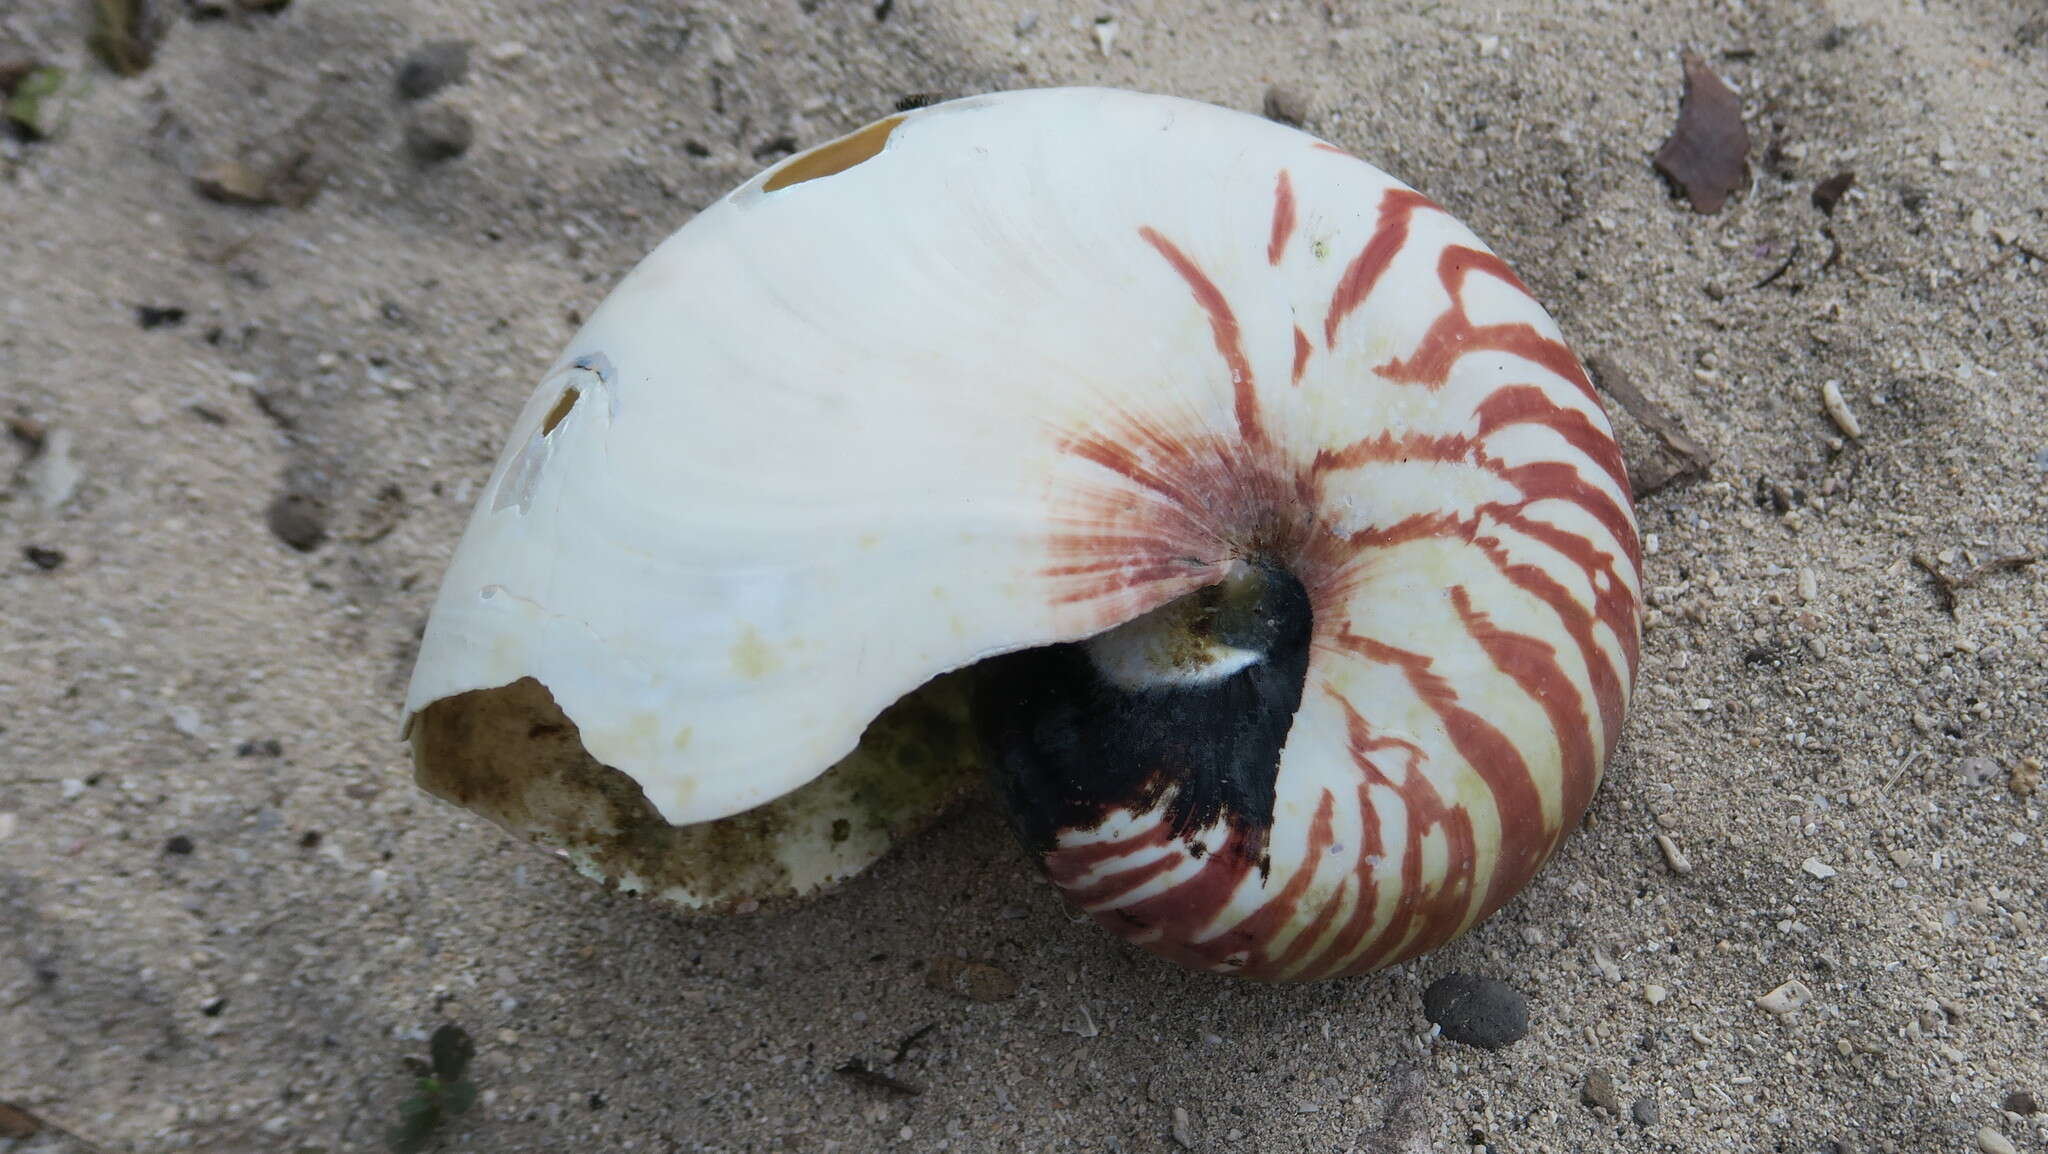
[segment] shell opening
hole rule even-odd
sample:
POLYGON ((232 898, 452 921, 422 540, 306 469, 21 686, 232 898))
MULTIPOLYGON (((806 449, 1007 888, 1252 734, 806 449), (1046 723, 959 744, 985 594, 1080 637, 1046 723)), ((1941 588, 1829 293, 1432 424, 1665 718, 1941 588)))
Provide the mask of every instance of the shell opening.
POLYGON ((1304 691, 1314 624, 1310 594, 1299 578, 1276 562, 1258 559, 1234 566, 1225 579, 1089 640, 1013 653, 975 665, 974 714, 991 771, 1026 847, 1045 854, 1067 837, 1122 819, 1150 815, 1193 849, 1224 828, 1227 844, 1249 864, 1258 864, 1273 817, 1279 761, 1304 691))
POLYGON ((406 721, 419 786, 565 858, 590 877, 691 908, 732 909, 763 898, 806 893, 849 878, 962 799, 986 765, 1026 847, 1043 852, 1064 831, 1093 828, 1116 814, 1162 807, 1177 834, 1193 844, 1221 825, 1239 833, 1229 843, 1255 858, 1271 820, 1278 759, 1303 691, 1312 621, 1302 583, 1277 565, 1236 565, 1224 580, 1096 637, 999 656, 933 679, 888 707, 867 726, 856 749, 803 787, 763 805, 720 820, 680 826, 667 822, 631 776, 594 758, 550 690, 534 677, 434 700, 406 721))
POLYGON ((717 821, 675 827, 663 819, 631 776, 596 760, 585 749, 578 729, 542 683, 530 676, 502 686, 457 694, 431 702, 407 721, 418 785, 437 796, 487 817, 510 832, 566 856, 581 872, 630 892, 645 892, 686 907, 730 909, 761 898, 804 893, 849 878, 945 811, 968 790, 977 764, 958 677, 938 677, 895 703, 869 724, 857 749, 808 784, 767 804, 717 821))

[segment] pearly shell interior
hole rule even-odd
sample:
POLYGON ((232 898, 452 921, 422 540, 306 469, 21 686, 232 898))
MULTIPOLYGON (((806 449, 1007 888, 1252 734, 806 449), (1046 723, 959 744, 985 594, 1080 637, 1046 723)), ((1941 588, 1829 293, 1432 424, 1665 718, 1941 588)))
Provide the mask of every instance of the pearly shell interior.
POLYGON ((1297 131, 1205 104, 1080 88, 974 97, 891 118, 765 172, 701 213, 631 272, 577 334, 526 406, 456 551, 427 630, 405 707, 420 783, 576 860, 588 873, 689 906, 735 907, 848 877, 959 795, 975 755, 962 672, 990 658, 1095 638, 1259 562, 1298 578, 1314 611, 1297 713, 1279 730, 1269 829, 1168 823, 1172 789, 1102 810, 1088 828, 1063 828, 1043 861, 1070 897, 1112 929, 1186 965, 1296 979, 1369 969, 1441 944, 1513 896, 1580 817, 1619 732, 1637 660, 1640 570, 1629 491, 1603 412, 1553 323, 1503 264, 1443 210, 1373 167, 1297 131))

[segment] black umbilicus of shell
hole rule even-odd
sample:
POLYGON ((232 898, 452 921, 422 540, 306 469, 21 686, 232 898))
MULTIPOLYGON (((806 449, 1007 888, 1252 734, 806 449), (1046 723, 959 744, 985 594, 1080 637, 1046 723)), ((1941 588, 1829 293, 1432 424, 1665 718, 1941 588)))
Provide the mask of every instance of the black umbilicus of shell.
POLYGON ((1092 829, 1117 811, 1142 814, 1162 802, 1174 837, 1189 838, 1223 821, 1242 836, 1233 843, 1256 858, 1272 820, 1278 762, 1303 692, 1312 633, 1310 599, 1301 581, 1275 564, 1243 564, 1231 577, 1095 638, 1005 655, 977 665, 973 712, 990 770, 1022 840, 1032 851, 1049 851, 1062 831, 1092 829))

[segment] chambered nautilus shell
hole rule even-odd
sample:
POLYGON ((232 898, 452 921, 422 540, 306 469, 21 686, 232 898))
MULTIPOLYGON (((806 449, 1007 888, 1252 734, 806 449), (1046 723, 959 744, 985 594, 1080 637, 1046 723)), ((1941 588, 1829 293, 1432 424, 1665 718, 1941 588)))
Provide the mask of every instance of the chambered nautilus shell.
POLYGON ((1582 815, 1621 730, 1637 661, 1641 562, 1623 461, 1586 374, 1514 273, 1439 206, 1364 162, 1298 131, 1204 104, 1107 90, 1047 90, 965 99, 894 117, 779 164, 705 210, 634 269, 582 327, 525 408, 456 552, 424 639, 405 711, 420 782, 618 885, 692 907, 729 909, 813 890, 857 872, 988 773, 1026 847, 1068 899, 1113 932, 1184 965, 1275 980, 1364 972, 1433 949, 1486 917, 1522 888, 1582 815))

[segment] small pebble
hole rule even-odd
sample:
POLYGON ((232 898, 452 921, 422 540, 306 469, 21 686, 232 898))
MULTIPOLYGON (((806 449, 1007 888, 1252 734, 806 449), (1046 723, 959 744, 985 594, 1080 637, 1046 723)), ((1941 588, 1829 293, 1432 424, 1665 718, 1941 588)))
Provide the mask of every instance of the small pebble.
POLYGON ((37 568, 44 571, 52 571, 60 567, 66 559, 66 555, 60 550, 36 545, 28 545, 23 548, 23 556, 37 568))
POLYGON ((1980 756, 1962 759, 1958 764, 1958 772, 1965 784, 1974 787, 1979 787, 1989 784, 2004 774, 2004 770, 1995 759, 1980 756))
POLYGON ((1286 85, 1275 84, 1268 87, 1264 95, 1263 106, 1264 115, 1270 120, 1297 127, 1305 126, 1310 114, 1310 102, 1306 93, 1301 89, 1286 85))
POLYGON ((404 99, 415 100, 423 99, 451 85, 459 83, 466 77, 469 64, 470 43, 465 40, 436 40, 424 44, 406 56, 400 64, 396 80, 398 94, 404 99))
POLYGON ((12 812, 0 812, 0 841, 4 841, 10 838, 17 829, 18 821, 17 815, 12 812))
POLYGON ((1659 1109, 1654 1099, 1646 1096, 1637 1099, 1631 1104, 1630 1112, 1632 1119, 1640 1126, 1647 1127, 1655 1125, 1659 1119, 1659 1109))
POLYGON ((1172 1108, 1171 1134, 1172 1140, 1184 1149, 1194 1149, 1197 1144, 1189 1112, 1184 1107, 1176 1106, 1172 1108))
POLYGON ((1455 1042, 1487 1049, 1498 1049, 1521 1039, 1528 1031, 1528 1004, 1524 994, 1496 979, 1452 973, 1430 984, 1423 996, 1425 1018, 1439 1027, 1443 1037, 1455 1042))
POLYGON ((412 156, 423 165, 437 164, 460 156, 469 149, 474 139, 474 125, 468 116, 457 109, 443 105, 421 108, 408 118, 404 132, 405 145, 412 156))
POLYGON ((1816 857, 1809 857, 1802 865, 1803 871, 1816 879, 1825 880, 1835 877, 1838 872, 1835 868, 1828 865, 1816 857))
POLYGON ((299 552, 311 552, 327 539, 325 512, 321 503, 309 494, 286 489, 275 497, 266 510, 266 521, 274 536, 299 552))
POLYGON ((2017 1149, 2007 1137, 1993 1127, 1985 1126, 1977 1133, 1977 1143, 1979 1150, 1986 1154, 2017 1154, 2017 1149))
POLYGON ((1585 1076, 1581 1092, 1582 1102, 1588 1106, 1603 1110, 1613 1116, 1619 1117, 1621 1112, 1619 1099, 1613 1077, 1604 1071, 1591 1070, 1585 1076))
POLYGON ((1693 867, 1689 859, 1669 835, 1659 834, 1655 836, 1655 842, 1662 853, 1668 868, 1676 875, 1685 876, 1692 873, 1693 867))
POLYGON ((1592 951, 1595 968, 1608 983, 1619 983, 1623 977, 1622 972, 1616 964, 1605 952, 1601 947, 1595 946, 1592 951))
POLYGON ((176 327, 186 319, 187 310, 179 306, 157 306, 145 304, 137 304, 134 309, 138 326, 146 331, 167 327, 176 327))
POLYGON ((70 429, 60 427, 47 430, 40 442, 40 448, 28 464, 25 471, 38 504, 44 512, 56 512, 72 498, 83 478, 83 471, 72 456, 73 438, 70 429))
POLYGON ((2001 1109, 2007 1112, 2024 1116, 2031 1116, 2039 1113, 2039 1106, 2036 1097, 2029 1091, 2021 1089, 2009 1092, 2001 1101, 2001 1109))
POLYGON ((707 52, 714 64, 721 68, 731 68, 737 64, 739 58, 737 46, 728 31, 721 25, 714 25, 708 37, 707 52))
POLYGON ((1812 991, 1803 982, 1794 979, 1755 999, 1755 1005, 1777 1016, 1784 1016, 1797 1011, 1812 999, 1812 991))
POLYGON ((1111 17, 1100 17, 1093 23, 1093 32, 1100 54, 1106 57, 1111 54, 1120 29, 1118 21, 1111 17))
POLYGON ((187 704, 180 704, 171 707, 168 712, 172 727, 181 734, 188 737, 198 737, 203 732, 204 726, 203 718, 197 708, 187 704))
POLYGON ((1662 1004, 1668 997, 1668 990, 1663 986, 1656 984, 1645 984, 1643 991, 1647 1002, 1652 1005, 1662 1004))
POLYGON ((193 178, 193 186, 204 197, 218 203, 247 207, 258 207, 277 203, 267 177, 237 160, 222 160, 210 165, 193 178))
POLYGON ((1829 380, 1822 384, 1821 394, 1823 406, 1827 414, 1844 435, 1854 438, 1860 438, 1863 432, 1860 423, 1848 405, 1841 391, 1839 381, 1829 380))
POLYGON ((193 853, 195 847, 191 838, 182 834, 173 836, 164 843, 164 853, 177 856, 187 856, 193 853))
POLYGON ((2043 763, 2037 758, 2030 757, 2025 759, 2011 771, 2008 781, 2009 791, 2020 797, 2030 797, 2038 790, 2043 776, 2043 763))

